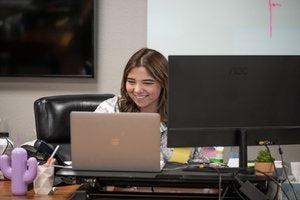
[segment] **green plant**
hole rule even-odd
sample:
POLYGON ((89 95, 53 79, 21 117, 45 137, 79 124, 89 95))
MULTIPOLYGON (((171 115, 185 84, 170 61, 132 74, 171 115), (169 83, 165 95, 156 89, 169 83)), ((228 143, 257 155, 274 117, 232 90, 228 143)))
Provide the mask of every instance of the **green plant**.
POLYGON ((257 162, 273 162, 275 160, 271 155, 268 150, 260 150, 257 156, 256 161, 257 162))

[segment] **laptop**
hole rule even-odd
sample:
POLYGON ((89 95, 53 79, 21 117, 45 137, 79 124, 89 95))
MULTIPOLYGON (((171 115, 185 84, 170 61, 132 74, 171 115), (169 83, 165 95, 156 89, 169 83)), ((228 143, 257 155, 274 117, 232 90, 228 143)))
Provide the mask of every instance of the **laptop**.
POLYGON ((70 118, 71 138, 71 150, 72 166, 73 170, 86 170, 109 171, 129 171, 152 172, 157 172, 161 171, 160 156, 160 115, 156 113, 107 113, 85 112, 71 112, 70 118))

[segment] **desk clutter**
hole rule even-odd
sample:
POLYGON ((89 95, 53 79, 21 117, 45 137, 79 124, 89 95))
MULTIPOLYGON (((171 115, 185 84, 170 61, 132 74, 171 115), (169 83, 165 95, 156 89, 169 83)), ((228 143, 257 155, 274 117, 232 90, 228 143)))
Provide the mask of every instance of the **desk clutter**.
POLYGON ((0 171, 3 177, 2 179, 6 178, 11 180, 11 193, 18 196, 22 195, 26 195, 28 188, 29 184, 33 183, 34 190, 36 194, 40 194, 47 195, 52 192, 53 185, 54 181, 54 168, 56 161, 57 157, 61 164, 63 162, 57 154, 56 156, 59 146, 58 144, 53 151, 53 147, 45 143, 46 142, 36 140, 30 143, 34 144, 32 145, 25 144, 20 147, 13 148, 11 152, 1 155, 0 160, 0 171))
MULTIPOLYGON (((209 163, 187 163, 190 148, 182 148, 174 149, 173 153, 172 162, 167 163, 164 169, 160 172, 146 173, 142 172, 86 171, 78 171, 70 169, 55 169, 57 161, 59 146, 53 147, 42 141, 35 141, 31 149, 28 145, 24 145, 25 149, 21 147, 14 148, 9 155, 2 155, 0 161, 0 167, 5 177, 11 180, 11 193, 14 195, 26 195, 28 186, 32 181, 35 194, 42 195, 46 195, 53 194, 54 178, 73 179, 68 184, 82 184, 78 191, 74 193, 75 198, 80 193, 89 196, 129 196, 134 198, 142 195, 157 197, 171 197, 178 196, 186 198, 206 196, 225 197, 233 197, 242 196, 246 199, 266 199, 270 197, 270 194, 266 195, 270 189, 269 182, 271 177, 276 180, 277 175, 267 176, 256 176, 253 169, 251 173, 243 174, 241 169, 235 168, 228 168, 224 163, 218 162, 211 162, 216 160, 214 159, 209 163), (36 158, 27 158, 33 155, 33 149, 36 150, 36 158), (36 148, 38 144, 42 149, 36 148), (41 153, 41 149, 45 153, 41 153)), ((271 194, 271 197, 280 196, 284 199, 290 197, 299 195, 299 162, 291 163, 293 178, 291 178, 293 187, 284 180, 280 186, 276 185, 272 187, 280 187, 279 192, 271 194)), ((207 154, 211 155, 215 158, 221 159, 220 150, 216 151, 212 148, 207 154)))

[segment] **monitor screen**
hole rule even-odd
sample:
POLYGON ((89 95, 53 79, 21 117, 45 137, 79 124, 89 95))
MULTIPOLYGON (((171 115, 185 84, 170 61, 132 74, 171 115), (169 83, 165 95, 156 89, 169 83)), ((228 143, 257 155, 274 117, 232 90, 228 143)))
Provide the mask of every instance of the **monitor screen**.
POLYGON ((54 1, 50 0, 0 0, 0 76, 32 76, 77 77, 94 77, 93 40, 93 0, 58 0, 54 1))
POLYGON ((300 144, 300 56, 262 56, 232 55, 228 56, 224 55, 205 55, 203 56, 169 56, 169 94, 168 147, 175 147, 220 146, 240 146, 239 135, 241 131, 247 131, 247 137, 246 143, 250 145, 257 145, 259 141, 266 140, 281 144, 300 144))

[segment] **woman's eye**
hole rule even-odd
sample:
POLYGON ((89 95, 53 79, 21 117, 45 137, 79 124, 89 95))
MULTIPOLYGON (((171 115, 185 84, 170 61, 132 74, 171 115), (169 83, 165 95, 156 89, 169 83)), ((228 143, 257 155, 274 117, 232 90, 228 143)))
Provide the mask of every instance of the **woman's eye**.
POLYGON ((134 84, 135 82, 131 80, 127 80, 128 83, 130 84, 134 84))
POLYGON ((144 82, 145 85, 150 85, 154 84, 154 82, 144 82))

